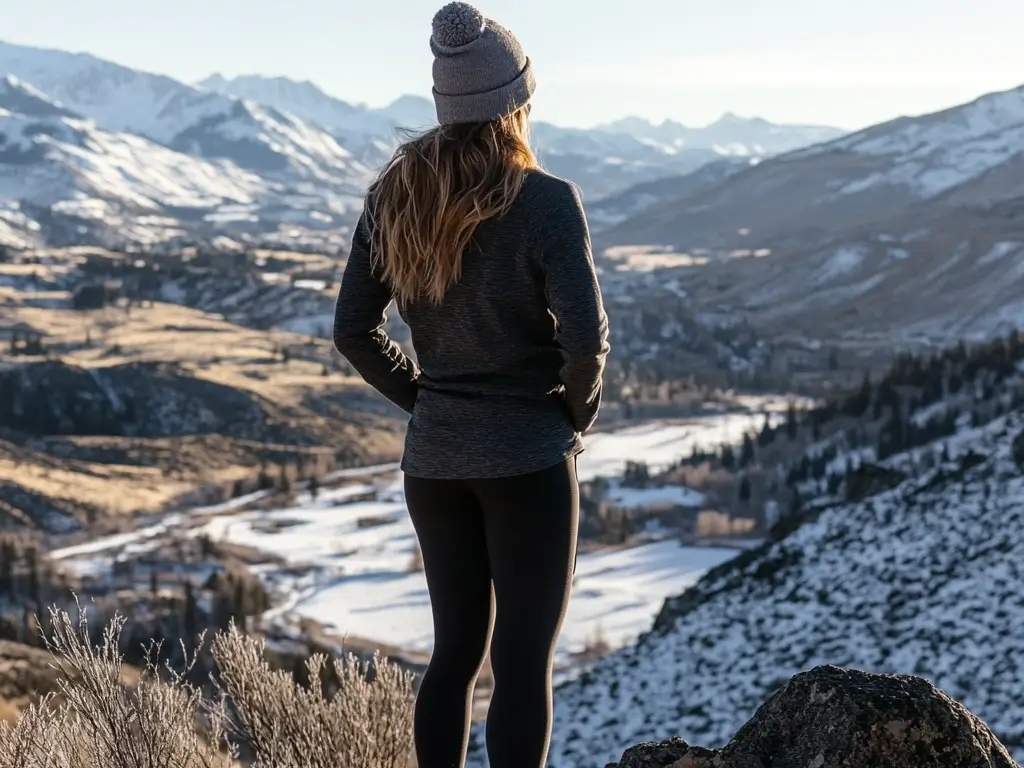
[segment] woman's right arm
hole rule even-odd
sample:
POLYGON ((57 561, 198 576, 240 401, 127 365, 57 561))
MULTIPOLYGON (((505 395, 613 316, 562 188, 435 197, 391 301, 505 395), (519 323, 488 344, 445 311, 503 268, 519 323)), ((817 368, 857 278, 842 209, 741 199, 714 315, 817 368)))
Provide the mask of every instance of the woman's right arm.
POLYGON ((540 213, 551 223, 543 228, 542 259, 546 292, 550 308, 556 320, 556 338, 565 358, 560 375, 574 428, 581 434, 592 426, 600 407, 602 378, 606 357, 610 348, 608 338, 609 332, 591 249, 589 232, 581 200, 574 187, 564 182, 556 198, 540 213))

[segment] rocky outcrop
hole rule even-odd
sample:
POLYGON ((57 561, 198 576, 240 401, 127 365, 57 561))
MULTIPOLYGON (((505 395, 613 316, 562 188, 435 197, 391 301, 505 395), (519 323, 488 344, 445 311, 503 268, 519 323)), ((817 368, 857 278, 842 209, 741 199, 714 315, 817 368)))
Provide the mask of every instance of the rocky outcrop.
POLYGON ((981 720, 924 679, 905 675, 880 675, 825 665, 797 675, 766 701, 723 749, 715 750, 693 747, 678 737, 665 742, 640 744, 626 751, 619 762, 610 764, 606 768, 1021 768, 981 720))

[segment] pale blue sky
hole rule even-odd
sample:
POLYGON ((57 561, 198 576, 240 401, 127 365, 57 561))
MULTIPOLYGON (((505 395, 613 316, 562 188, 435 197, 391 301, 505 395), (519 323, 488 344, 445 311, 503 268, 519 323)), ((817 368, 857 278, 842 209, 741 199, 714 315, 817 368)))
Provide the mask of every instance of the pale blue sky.
MULTIPOLYGON (((536 118, 581 127, 628 114, 702 125, 726 111, 784 121, 819 122, 854 128, 902 114, 926 112, 1024 83, 1024 2, 1017 0, 560 0, 478 0, 480 10, 516 32, 537 68, 536 118)), ((89 52, 121 63, 194 81, 216 71, 228 75, 257 73, 313 80, 329 92, 346 100, 381 105, 404 93, 430 94, 429 24, 439 0, 0 0, 0 40, 89 52)))

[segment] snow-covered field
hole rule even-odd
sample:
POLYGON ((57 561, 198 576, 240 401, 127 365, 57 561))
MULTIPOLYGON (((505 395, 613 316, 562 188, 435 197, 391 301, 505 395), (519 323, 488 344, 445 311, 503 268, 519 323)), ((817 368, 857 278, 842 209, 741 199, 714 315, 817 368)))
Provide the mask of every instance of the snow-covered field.
MULTIPOLYGON (((393 464, 359 470, 346 470, 325 478, 326 483, 352 478, 352 484, 322 490, 315 501, 302 492, 289 507, 269 510, 237 511, 253 497, 199 510, 209 522, 191 528, 190 533, 254 548, 280 558, 284 565, 263 566, 262 575, 284 599, 264 619, 281 625, 300 617, 318 620, 334 633, 360 637, 411 650, 429 651, 432 641, 430 606, 423 574, 411 568, 416 538, 404 504, 403 477, 393 464)), ((599 636, 615 648, 625 645, 647 630, 665 598, 682 592, 708 569, 736 555, 732 548, 685 548, 673 540, 661 540, 626 549, 585 552, 579 555, 573 596, 558 649, 561 662, 599 636)), ((764 418, 762 409, 777 413, 786 405, 780 398, 747 402, 748 412, 714 414, 684 423, 652 423, 590 436, 577 464, 581 479, 620 476, 627 460, 643 460, 655 469, 689 454, 695 444, 707 447, 739 440, 745 430, 759 428, 764 418)), ((51 553, 81 573, 100 574, 118 552, 142 551, 170 529, 186 526, 199 515, 178 513, 136 532, 109 537, 51 553)), ((700 500, 697 492, 681 487, 630 489, 613 486, 610 493, 624 504, 656 503, 668 500, 700 500)))
MULTIPOLYGON (((424 574, 410 570, 416 538, 404 505, 401 474, 392 467, 380 467, 373 484, 355 485, 321 493, 315 502, 303 494, 291 508, 217 517, 203 529, 212 538, 252 547, 283 558, 290 567, 264 571, 265 578, 288 598, 266 618, 282 622, 298 616, 318 620, 334 632, 367 638, 411 650, 429 651, 432 644, 431 616, 424 574), (352 501, 353 497, 375 495, 374 500, 352 501)), ((664 599, 688 588, 708 569, 736 555, 730 548, 683 548, 675 540, 655 542, 627 549, 584 553, 579 556, 573 595, 559 643, 560 661, 581 650, 598 635, 614 647, 625 645, 647 630, 664 599)), ((786 405, 782 398, 749 402, 750 411, 709 415, 683 423, 657 422, 589 436, 577 463, 580 480, 620 476, 626 460, 645 461, 655 469, 688 455, 695 444, 707 447, 740 440, 744 431, 759 428, 765 418, 759 408, 778 414, 786 405)), ((654 503, 671 499, 692 500, 700 495, 686 488, 611 489, 621 503, 654 503)))
MULTIPOLYGON (((215 540, 228 540, 282 557, 290 567, 265 573, 267 579, 290 598, 266 618, 307 617, 325 624, 330 631, 372 639, 410 650, 429 651, 432 645, 431 612, 423 573, 411 570, 415 537, 401 494, 399 474, 379 494, 394 501, 347 502, 340 493, 325 493, 315 502, 301 497, 296 507, 221 517, 208 524, 204 530, 215 540)), ((623 646, 648 628, 664 597, 679 593, 696 581, 707 569, 733 556, 736 551, 723 548, 686 548, 671 539, 626 549, 583 553, 579 557, 572 601, 558 648, 564 661, 571 652, 581 651, 598 631, 612 646, 623 646)), ((373 486, 351 486, 351 496, 374 490, 373 486)))
MULTIPOLYGON (((585 440, 585 449, 578 459, 578 473, 581 480, 588 480, 598 476, 613 477, 621 475, 626 461, 645 461, 652 470, 662 469, 677 459, 688 457, 695 446, 713 450, 723 444, 739 444, 745 432, 759 430, 763 424, 765 411, 769 413, 774 424, 782 416, 790 400, 774 397, 747 397, 742 399, 748 410, 712 414, 678 423, 666 423, 655 421, 638 426, 590 435, 585 440)), ((802 400, 797 405, 806 405, 802 400)))

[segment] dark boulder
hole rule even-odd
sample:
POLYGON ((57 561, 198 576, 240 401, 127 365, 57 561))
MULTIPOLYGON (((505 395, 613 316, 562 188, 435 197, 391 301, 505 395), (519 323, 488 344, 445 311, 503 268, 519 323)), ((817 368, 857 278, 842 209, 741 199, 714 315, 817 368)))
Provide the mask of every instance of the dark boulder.
POLYGON ((798 675, 766 701, 723 750, 711 750, 690 746, 679 738, 657 744, 642 744, 627 751, 620 762, 607 768, 826 768, 1021 768, 981 720, 922 678, 900 675, 879 675, 824 665, 798 675))
POLYGON ((665 768, 674 764, 692 749, 683 739, 677 737, 664 742, 647 742, 639 744, 627 750, 623 755, 619 763, 609 764, 608 768, 665 768))

